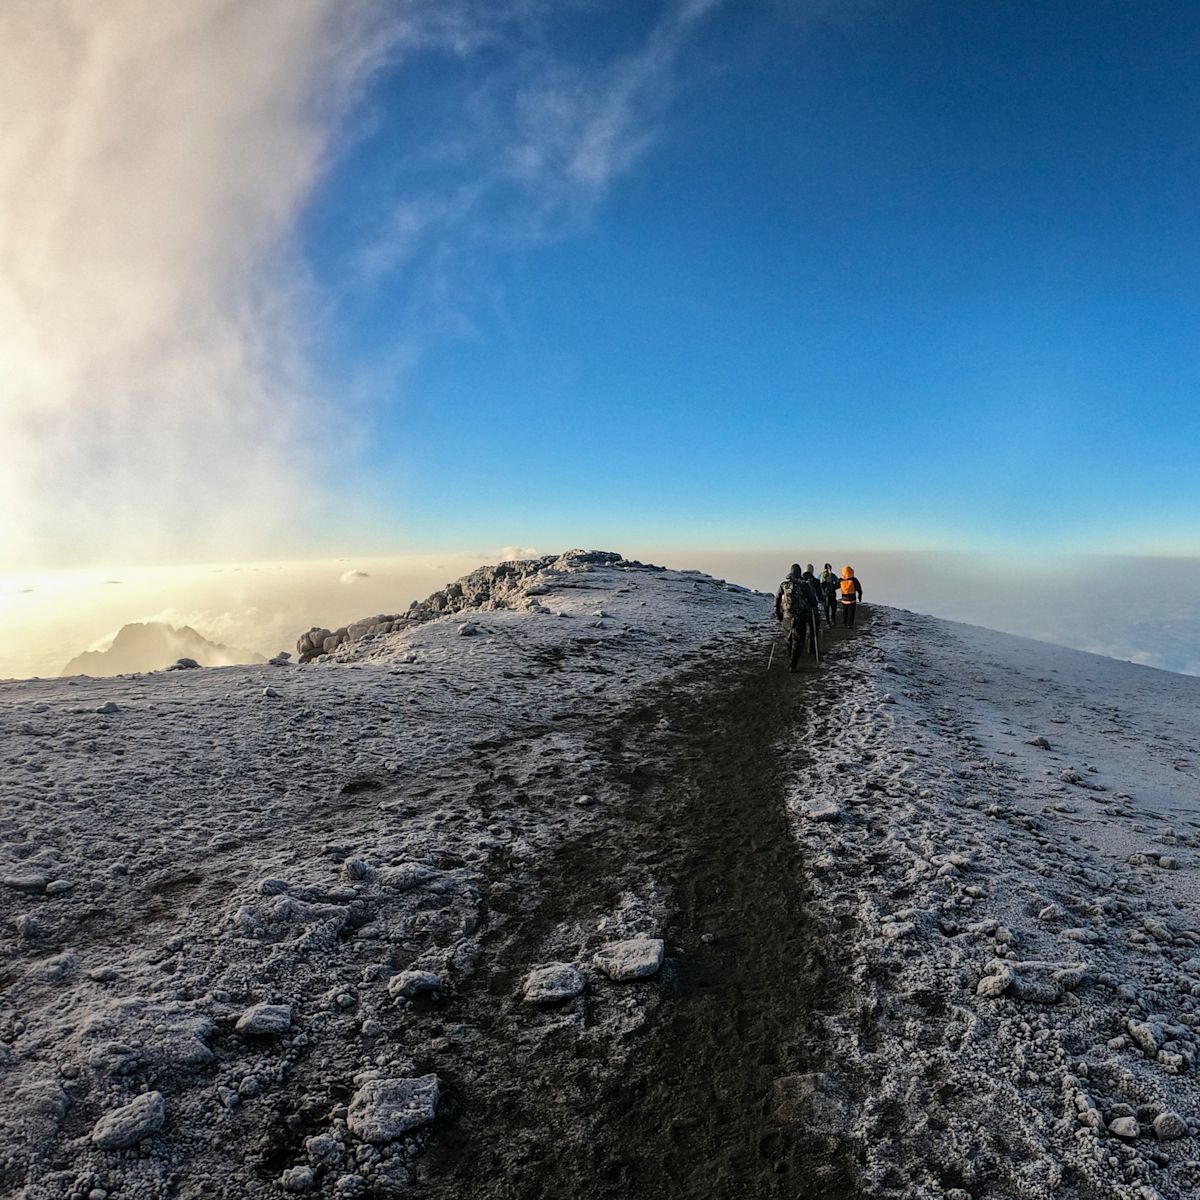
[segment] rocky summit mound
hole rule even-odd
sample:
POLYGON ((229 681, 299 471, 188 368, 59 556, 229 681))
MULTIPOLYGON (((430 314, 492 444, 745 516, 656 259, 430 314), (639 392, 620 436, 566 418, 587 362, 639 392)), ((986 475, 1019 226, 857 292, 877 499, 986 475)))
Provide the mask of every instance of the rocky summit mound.
POLYGON ((313 627, 300 636, 295 646, 302 662, 306 662, 334 652, 341 646, 403 631, 425 621, 469 610, 520 610, 537 612, 542 608, 539 599, 569 575, 591 568, 602 567, 662 573, 663 569, 624 558, 613 552, 572 550, 560 555, 550 555, 532 559, 507 561, 494 566, 481 567, 422 601, 414 601, 404 613, 373 615, 334 630, 323 627, 313 627))

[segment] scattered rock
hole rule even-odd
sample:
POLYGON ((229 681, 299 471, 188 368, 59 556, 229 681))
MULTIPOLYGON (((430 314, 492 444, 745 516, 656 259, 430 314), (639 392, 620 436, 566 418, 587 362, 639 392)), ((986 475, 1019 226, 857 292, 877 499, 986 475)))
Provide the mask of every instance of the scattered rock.
POLYGON ((1009 985, 1008 994, 1018 999, 1034 1003, 1051 1004, 1058 1003, 1062 998, 1062 990, 1050 980, 1024 977, 1016 975, 1009 985))
POLYGON ((17 870, 3 877, 0 881, 5 887, 15 890, 32 893, 43 892, 49 883, 49 879, 44 873, 34 870, 17 870))
POLYGON ((996 974, 988 975, 981 979, 977 987, 977 995, 987 998, 997 998, 1004 994, 1015 979, 1015 974, 1010 970, 1006 969, 996 974))
POLYGON ((32 914, 25 913, 17 916, 13 922, 19 937, 24 940, 35 940, 42 936, 43 932, 40 926, 32 914))
POLYGON ((118 1150, 132 1146, 161 1129, 165 1120, 165 1099, 159 1091, 152 1091, 138 1096, 128 1104, 104 1115, 96 1122, 91 1135, 92 1141, 98 1148, 106 1150, 118 1150))
POLYGON ((1176 1112, 1168 1111, 1160 1114, 1152 1120, 1152 1128, 1157 1138, 1161 1141, 1166 1141, 1182 1139, 1188 1135, 1188 1125, 1176 1112))
POLYGON ((371 1080, 362 1085, 352 1098, 348 1108, 347 1123, 351 1132, 361 1140, 374 1144, 383 1144, 394 1140, 410 1130, 434 1120, 440 1095, 439 1079, 436 1073, 414 1078, 388 1078, 371 1080))
POLYGON ((279 1180, 281 1186, 287 1191, 300 1193, 311 1190, 315 1185, 315 1175, 311 1168, 304 1166, 297 1166, 284 1171, 279 1180))
POLYGON ((341 1161, 344 1155, 344 1149, 339 1141, 329 1134, 321 1134, 307 1138, 304 1144, 306 1153, 309 1160, 314 1166, 335 1165, 341 1161))
POLYGON ((407 970, 392 976, 388 984, 388 993, 394 998, 410 999, 419 995, 437 992, 443 989, 444 982, 441 976, 436 973, 418 970, 407 970))
POLYGON ((292 1021, 292 1011, 290 1005, 262 1004, 253 1006, 245 1011, 235 1024, 238 1033, 262 1036, 284 1036, 290 1028, 292 1021))
POLYGON ((381 868, 378 873, 379 882, 398 891, 405 891, 436 878, 439 873, 426 865, 415 862, 408 862, 397 865, 381 868))
POLYGON ((594 966, 614 981, 626 981, 653 976, 661 968, 664 952, 664 944, 661 939, 635 938, 609 944, 594 955, 594 966))
POLYGON ((580 995, 586 987, 586 977, 574 967, 560 962, 554 962, 534 969, 525 980, 523 987, 524 998, 532 1004, 551 1004, 580 995))
POLYGON ((1052 750, 1052 745, 1048 739, 1044 736, 1040 735, 1030 740, 1025 744, 1046 750, 1052 750))
POLYGON ((111 715, 119 713, 121 709, 114 701, 108 701, 95 709, 95 712, 102 715, 111 715))
POLYGON ((843 814, 843 809, 833 798, 817 798, 805 802, 801 810, 804 816, 813 821, 831 823, 840 820, 843 814))
POLYGON ((369 880, 374 877, 375 873, 373 869, 367 862, 360 858, 353 857, 346 859, 342 865, 342 874, 348 880, 354 882, 369 880))
POLYGON ((1119 1116, 1112 1120, 1108 1126, 1109 1132, 1122 1139, 1136 1139, 1140 1133, 1140 1127, 1135 1117, 1129 1116, 1119 1116))

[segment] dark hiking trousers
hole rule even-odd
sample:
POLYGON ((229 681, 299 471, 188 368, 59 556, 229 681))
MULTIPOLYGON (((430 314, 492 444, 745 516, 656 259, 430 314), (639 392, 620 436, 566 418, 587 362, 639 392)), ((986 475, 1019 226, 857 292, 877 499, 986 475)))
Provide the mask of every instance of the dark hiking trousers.
POLYGON ((849 604, 842 604, 843 620, 844 625, 849 628, 854 626, 857 603, 851 603, 849 604))
POLYGON ((796 618, 788 637, 788 641, 790 652, 790 670, 794 671, 798 668, 807 643, 811 649, 815 649, 815 631, 813 627, 813 618, 815 614, 811 616, 806 612, 796 618))

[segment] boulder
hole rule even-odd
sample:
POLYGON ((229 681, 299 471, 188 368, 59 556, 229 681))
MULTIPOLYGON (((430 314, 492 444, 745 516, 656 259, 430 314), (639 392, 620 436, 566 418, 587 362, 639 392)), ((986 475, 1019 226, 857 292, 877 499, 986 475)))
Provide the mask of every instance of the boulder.
POLYGON ((533 1004, 552 1004, 581 995, 586 986, 586 977, 574 967, 560 962, 554 962, 534 969, 527 977, 523 986, 523 994, 526 1001, 533 1004))
POLYGON ((93 1143, 99 1148, 105 1150, 118 1150, 132 1146, 161 1129, 165 1121, 165 1099, 159 1091, 152 1091, 138 1096, 128 1104, 104 1115, 96 1122, 91 1135, 93 1143))
POLYGON ((411 1130, 432 1121, 435 1117, 440 1094, 439 1079, 435 1073, 419 1077, 374 1079, 363 1084, 353 1096, 348 1107, 347 1122, 350 1131, 361 1140, 374 1144, 383 1144, 394 1140, 411 1130))
POLYGON ((292 1021, 292 1011, 289 1005, 263 1004, 253 1006, 245 1011, 236 1023, 236 1030, 240 1033, 261 1036, 284 1036, 290 1028, 292 1021))
POLYGON ((1152 1128, 1157 1138, 1161 1141, 1177 1140, 1186 1137, 1188 1133, 1188 1127, 1185 1121, 1175 1112, 1168 1111, 1160 1114, 1153 1119, 1152 1128))
POLYGON ((626 981, 653 976, 661 968, 664 952, 664 942, 660 939, 640 937, 609 944, 596 953, 593 960, 596 968, 614 981, 626 981))
POLYGON ((392 976, 388 984, 388 992, 394 998, 410 999, 420 995, 433 993, 442 990, 445 985, 441 976, 432 972, 417 970, 407 970, 392 976))

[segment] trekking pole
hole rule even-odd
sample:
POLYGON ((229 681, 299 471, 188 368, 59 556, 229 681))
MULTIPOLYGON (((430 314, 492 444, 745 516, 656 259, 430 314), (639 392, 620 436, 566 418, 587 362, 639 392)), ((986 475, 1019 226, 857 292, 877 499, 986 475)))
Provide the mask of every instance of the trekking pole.
POLYGON ((773 661, 773 657, 777 643, 778 637, 778 633, 773 637, 767 670, 769 673, 773 661))
POLYGON ((820 662, 819 639, 819 621, 817 616, 814 612, 812 619, 813 645, 814 651, 815 663, 819 668, 820 662))

